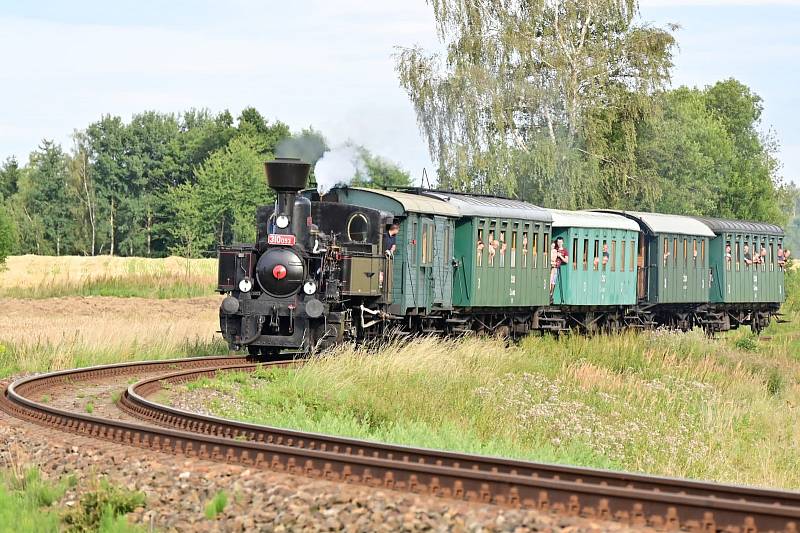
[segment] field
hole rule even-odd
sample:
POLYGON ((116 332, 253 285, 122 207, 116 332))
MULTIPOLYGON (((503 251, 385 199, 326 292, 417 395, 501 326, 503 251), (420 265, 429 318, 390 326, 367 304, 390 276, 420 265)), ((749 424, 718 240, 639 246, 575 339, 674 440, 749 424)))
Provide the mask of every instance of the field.
POLYGON ((491 339, 443 341, 427 339, 370 353, 347 346, 300 369, 291 371, 262 371, 254 376, 234 375, 192 383, 182 401, 193 398, 216 414, 259 423, 391 442, 537 460, 758 485, 800 488, 800 396, 797 328, 785 325, 769 330, 770 340, 758 340, 744 332, 709 341, 700 331, 687 334, 659 332, 602 337, 530 338, 513 348, 491 339))
POLYGON ((97 256, 93 257, 67 256, 59 257, 27 255, 7 258, 5 269, 0 268, 0 296, 22 298, 47 298, 69 296, 97 296, 163 298, 183 298, 213 295, 216 282, 216 259, 187 259, 176 257, 160 259, 97 256))
MULTIPOLYGON (((254 376, 232 375, 190 384, 182 399, 203 404, 214 413, 268 424, 417 445, 558 462, 761 485, 800 488, 800 386, 800 320, 795 300, 784 306, 791 323, 773 325, 758 339, 745 329, 710 340, 698 331, 686 334, 662 332, 591 337, 571 336, 560 339, 533 336, 512 347, 493 339, 448 340, 426 339, 369 352, 346 345, 296 371, 260 372, 254 376)), ((119 298, 82 295, 94 280, 159 278, 167 294, 176 274, 169 273, 182 260, 116 260, 89 266, 99 258, 13 258, 1 279, 0 290, 15 291, 11 279, 30 289, 30 279, 46 280, 50 291, 64 296, 44 298, 42 288, 34 299, 0 298, 0 376, 118 361, 225 353, 227 348, 216 333, 218 296, 194 298, 119 298), (30 265, 24 275, 12 270, 20 264, 30 265)), ((213 284, 213 269, 204 273, 202 260, 189 266, 205 284, 213 284)), ((134 285, 130 293, 147 292, 150 287, 134 285)))

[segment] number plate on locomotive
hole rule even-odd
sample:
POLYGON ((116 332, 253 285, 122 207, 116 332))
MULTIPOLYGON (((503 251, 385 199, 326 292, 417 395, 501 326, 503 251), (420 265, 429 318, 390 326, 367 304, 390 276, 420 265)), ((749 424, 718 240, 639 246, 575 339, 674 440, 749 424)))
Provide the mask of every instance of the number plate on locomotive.
POLYGON ((291 246, 295 245, 296 241, 295 235, 268 234, 267 244, 272 245, 276 245, 291 246))

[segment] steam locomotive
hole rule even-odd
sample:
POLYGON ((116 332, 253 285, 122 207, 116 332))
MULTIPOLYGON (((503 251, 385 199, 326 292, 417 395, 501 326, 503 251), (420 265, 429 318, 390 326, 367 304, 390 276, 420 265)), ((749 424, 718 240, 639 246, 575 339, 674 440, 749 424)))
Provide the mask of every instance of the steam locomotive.
POLYGON ((683 330, 699 327, 710 333, 746 326, 760 332, 778 313, 785 296, 782 228, 765 223, 610 210, 582 211, 550 210, 512 199, 419 189, 400 191, 336 187, 324 195, 307 188, 310 165, 297 159, 280 158, 265 163, 267 182, 277 195, 274 204, 257 209, 257 242, 220 247, 218 291, 225 295, 220 307, 220 330, 231 348, 269 359, 283 351, 301 353, 320 350, 347 339, 359 340, 382 337, 388 333, 491 334, 514 337, 533 331, 613 331, 624 328, 647 329, 660 326, 683 330), (561 265, 552 269, 551 247, 557 241, 563 244, 561 265), (400 225, 394 250, 387 250, 387 227, 400 225))

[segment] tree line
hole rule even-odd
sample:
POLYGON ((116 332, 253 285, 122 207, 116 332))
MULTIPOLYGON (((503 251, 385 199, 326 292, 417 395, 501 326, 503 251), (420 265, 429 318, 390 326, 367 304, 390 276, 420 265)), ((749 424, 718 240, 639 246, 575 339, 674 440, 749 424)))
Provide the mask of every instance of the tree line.
POLYGON ((438 181, 449 189, 513 195, 540 205, 573 209, 598 207, 641 210, 786 223, 794 215, 795 189, 782 182, 774 138, 761 130, 762 99, 738 80, 726 79, 704 88, 669 88, 677 25, 660 28, 641 21, 636 0, 488 0, 480 3, 466 0, 438 0, 431 3, 444 53, 433 53, 419 47, 401 48, 395 59, 399 78, 416 109, 418 121, 438 170, 438 181))
MULTIPOLYGON (((764 101, 748 87, 732 78, 701 88, 669 88, 677 26, 657 27, 640 21, 637 0, 436 0, 431 3, 444 53, 433 53, 418 47, 400 48, 395 58, 399 80, 413 104, 443 189, 506 195, 548 207, 574 209, 598 207, 641 210, 772 222, 786 226, 791 248, 800 246, 799 194, 794 185, 782 182, 775 136, 764 132, 761 120, 764 101)), ((229 113, 192 110, 177 115, 148 112, 137 114, 128 122, 109 115, 75 133, 67 150, 47 139, 22 163, 11 157, 0 166, 0 253, 162 255, 173 253, 190 256, 212 253, 216 244, 253 240, 255 207, 271 200, 263 178, 262 162, 282 150, 314 163, 329 149, 322 134, 310 128, 296 133, 279 121, 269 122, 252 106, 235 118, 229 113)), ((355 166, 354 182, 363 185, 410 185, 408 173, 361 147, 354 147, 361 164, 355 166)))
MULTIPOLYGON (((205 110, 191 110, 178 114, 147 112, 136 114, 128 123, 116 116, 107 116, 72 134, 72 145, 67 149, 46 138, 24 163, 11 156, 0 165, 0 258, 8 254, 96 255, 100 254, 157 257, 173 254, 196 256, 212 254, 217 244, 252 241, 255 237, 255 208, 271 201, 272 195, 265 182, 263 162, 282 150, 284 156, 298 156, 314 164, 329 148, 323 134, 311 128, 296 133, 280 121, 269 122, 257 109, 249 107, 235 119, 227 110, 215 115, 205 110)), ((354 183, 364 186, 411 184, 408 174, 397 166, 359 146, 352 146, 352 154, 359 159, 354 183)))

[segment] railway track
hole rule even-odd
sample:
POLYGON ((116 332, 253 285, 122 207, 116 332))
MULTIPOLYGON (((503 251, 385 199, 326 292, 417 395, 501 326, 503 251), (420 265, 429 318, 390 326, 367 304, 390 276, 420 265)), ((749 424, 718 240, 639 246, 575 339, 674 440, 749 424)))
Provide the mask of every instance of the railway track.
MULTIPOLYGON (((0 399, 0 409, 25 420, 77 434, 153 450, 234 463, 342 482, 409 491, 443 497, 619 521, 635 526, 703 531, 774 531, 797 532, 800 521, 800 493, 735 486, 479 456, 391 445, 247 424, 183 411, 158 404, 149 398, 166 387, 231 370, 252 371, 258 367, 244 358, 220 357, 109 365, 26 377, 9 385, 0 399), (120 380, 124 389, 128 378, 142 378, 127 387, 117 404, 121 411, 139 420, 115 420, 72 411, 35 400, 56 389, 105 380, 120 380)), ((294 362, 278 362, 268 366, 283 367, 298 364, 294 362)))

